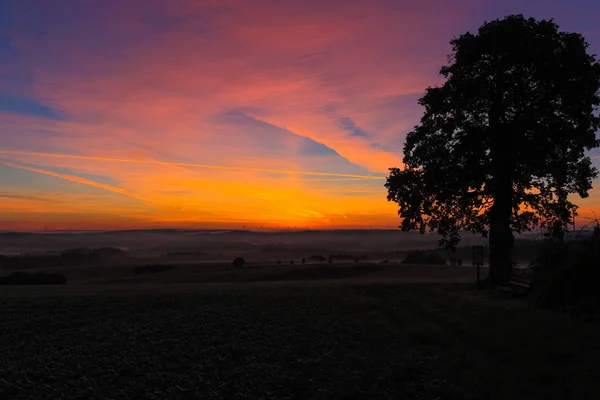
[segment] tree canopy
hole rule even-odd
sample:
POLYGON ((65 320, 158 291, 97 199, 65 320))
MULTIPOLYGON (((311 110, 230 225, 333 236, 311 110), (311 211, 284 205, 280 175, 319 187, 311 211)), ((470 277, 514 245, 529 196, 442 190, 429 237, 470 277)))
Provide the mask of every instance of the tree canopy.
POLYGON ((587 196, 597 172, 584 152, 600 145, 595 133, 600 127, 600 65, 594 55, 588 54, 588 45, 581 34, 562 32, 553 20, 526 19, 521 14, 512 16, 484 23, 475 35, 469 32, 451 40, 452 52, 440 73, 446 80, 442 86, 428 88, 419 102, 425 109, 420 123, 407 135, 404 150, 403 168, 391 168, 386 184, 389 200, 398 203, 402 230, 437 231, 442 235, 441 244, 452 249, 459 243, 461 229, 490 236, 491 260, 507 264, 514 232, 522 232, 541 225, 554 238, 561 238, 577 208, 569 195, 587 196))

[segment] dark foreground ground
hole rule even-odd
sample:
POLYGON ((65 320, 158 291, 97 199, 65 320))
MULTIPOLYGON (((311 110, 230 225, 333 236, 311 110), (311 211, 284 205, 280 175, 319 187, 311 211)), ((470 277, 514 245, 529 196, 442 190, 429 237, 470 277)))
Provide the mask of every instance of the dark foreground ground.
POLYGON ((0 399, 326 399, 339 398, 392 399, 597 399, 599 391, 600 325, 529 308, 524 303, 478 294, 464 284, 393 284, 349 282, 289 284, 273 282, 262 286, 243 283, 187 286, 179 291, 175 285, 158 293, 138 290, 89 295, 48 292, 44 294, 0 297, 0 399))

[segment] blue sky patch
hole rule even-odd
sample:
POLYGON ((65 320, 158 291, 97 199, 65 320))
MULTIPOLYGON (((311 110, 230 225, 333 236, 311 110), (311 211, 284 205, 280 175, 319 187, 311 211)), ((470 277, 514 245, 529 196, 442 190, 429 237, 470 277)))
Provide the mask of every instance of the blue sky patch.
POLYGON ((0 112, 10 113, 42 117, 57 120, 61 119, 57 112, 34 99, 30 99, 17 96, 7 93, 0 92, 0 112))

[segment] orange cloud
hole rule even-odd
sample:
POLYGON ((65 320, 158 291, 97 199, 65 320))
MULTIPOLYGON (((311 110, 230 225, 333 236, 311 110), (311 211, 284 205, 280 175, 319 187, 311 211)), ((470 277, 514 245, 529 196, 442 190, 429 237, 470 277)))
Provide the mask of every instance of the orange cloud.
MULTIPOLYGON (((416 100, 426 87, 441 82, 437 72, 450 50, 448 39, 476 25, 486 8, 480 1, 462 0, 457 2, 372 0, 368 1, 324 0, 291 1, 195 0, 127 0, 86 3, 64 0, 64 7, 55 7, 52 2, 16 3, 17 10, 3 34, 9 35, 12 58, 0 58, 0 83, 22 108, 16 112, 0 108, 0 139, 5 166, 39 174, 39 178, 10 187, 16 196, 48 191, 46 178, 58 177, 81 185, 81 189, 57 189, 65 198, 42 205, 45 211, 73 227, 79 218, 83 226, 136 224, 142 226, 234 226, 245 223, 319 227, 372 225, 386 227, 397 226, 396 207, 386 201, 384 178, 389 167, 401 166, 403 138, 423 113, 416 100), (106 195, 84 193, 87 186, 103 189, 106 195), (72 172, 59 174, 51 169, 62 168, 72 172), (69 209, 75 210, 79 217, 69 216, 69 209), (81 217, 87 210, 93 221, 81 217)), ((2 200, 7 215, 2 219, 16 223, 10 211, 25 221, 33 221, 37 202, 15 198, 2 200)), ((19 179, 14 171, 7 170, 0 192, 19 179)))

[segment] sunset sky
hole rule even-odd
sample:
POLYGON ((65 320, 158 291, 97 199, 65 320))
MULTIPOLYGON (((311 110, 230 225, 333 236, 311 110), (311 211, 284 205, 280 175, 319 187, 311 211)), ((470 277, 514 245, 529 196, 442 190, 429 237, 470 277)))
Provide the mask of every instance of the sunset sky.
MULTIPOLYGON (((385 179, 388 167, 401 165, 404 136, 419 120, 423 109, 415 103, 427 86, 442 83, 437 73, 450 51, 449 40, 490 20, 518 12, 538 18, 555 17, 562 30, 584 33, 593 53, 600 53, 600 0, 467 0, 461 1, 435 0, 278 0, 0 0, 0 229, 94 229, 180 227, 184 228, 301 227, 306 228, 397 227, 396 205, 386 202, 385 179)), ((590 198, 579 202, 584 216, 600 210, 600 191, 593 189, 590 198)))

